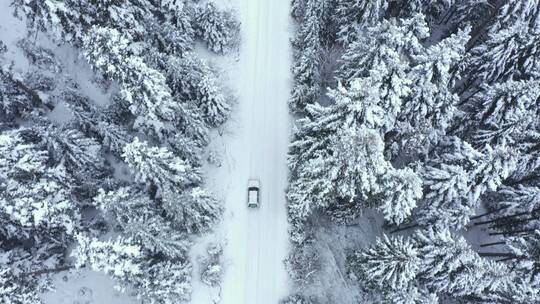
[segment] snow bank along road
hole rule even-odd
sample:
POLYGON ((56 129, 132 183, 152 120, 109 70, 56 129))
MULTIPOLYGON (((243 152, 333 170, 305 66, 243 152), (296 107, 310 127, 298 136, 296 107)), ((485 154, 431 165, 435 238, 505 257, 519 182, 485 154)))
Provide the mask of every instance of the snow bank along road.
POLYGON ((288 278, 283 263, 288 251, 288 243, 285 192, 287 181, 286 156, 290 131, 290 120, 287 103, 289 97, 291 56, 289 41, 289 0, 236 0, 240 15, 243 31, 238 74, 232 76, 236 81, 239 98, 236 120, 235 139, 227 145, 228 156, 234 165, 228 167, 228 176, 223 176, 229 179, 226 194, 227 214, 233 214, 224 224, 227 231, 227 243, 225 254, 231 264, 227 267, 222 293, 222 303, 227 304, 276 304, 287 294, 288 278), (248 209, 246 204, 247 190, 247 181, 250 177, 261 180, 261 206, 257 209, 248 209))

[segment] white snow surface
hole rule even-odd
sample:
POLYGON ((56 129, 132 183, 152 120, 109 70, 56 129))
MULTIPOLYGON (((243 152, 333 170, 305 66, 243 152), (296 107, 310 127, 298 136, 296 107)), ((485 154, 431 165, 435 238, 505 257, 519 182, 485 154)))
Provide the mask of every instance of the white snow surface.
POLYGON ((135 298, 114 289, 115 282, 106 275, 102 273, 86 270, 79 273, 65 273, 55 276, 54 283, 57 289, 53 292, 48 292, 42 295, 42 299, 45 304, 132 304, 139 303, 135 298))
MULTIPOLYGON (((286 159, 291 127, 288 105, 291 81, 290 77, 291 55, 290 44, 291 22, 289 16, 289 0, 232 0, 239 13, 242 26, 242 41, 238 64, 229 73, 231 85, 237 91, 238 99, 226 132, 215 139, 213 145, 217 146, 223 158, 222 166, 210 174, 209 186, 224 197, 226 210, 222 227, 217 229, 226 236, 226 244, 224 250, 226 271, 221 293, 221 304, 276 304, 288 294, 289 280, 283 262, 288 252, 288 239, 285 192, 288 171, 286 159), (247 185, 250 178, 261 181, 260 208, 247 209, 247 185)), ((195 287, 193 304, 209 303, 198 300, 200 296, 195 287)))

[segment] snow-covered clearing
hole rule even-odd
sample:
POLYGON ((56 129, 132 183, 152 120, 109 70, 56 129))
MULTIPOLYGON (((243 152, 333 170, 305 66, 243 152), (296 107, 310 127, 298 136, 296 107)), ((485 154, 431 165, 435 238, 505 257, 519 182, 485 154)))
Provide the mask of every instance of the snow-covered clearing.
POLYGON ((42 298, 45 304, 116 304, 130 304, 139 303, 134 299, 114 289, 115 282, 106 275, 101 273, 90 271, 83 271, 78 274, 72 275, 64 273, 56 276, 55 281, 56 291, 44 294, 42 298))
MULTIPOLYGON (((232 85, 238 93, 238 102, 226 134, 215 140, 214 145, 222 148, 223 164, 209 180, 216 192, 223 195, 226 206, 225 218, 221 230, 226 236, 225 256, 226 270, 221 296, 222 304, 254 303, 261 304, 269 303, 276 304, 288 291, 288 278, 283 263, 288 251, 288 242, 285 191, 287 180, 286 156, 290 132, 290 120, 287 103, 290 90, 290 69, 291 55, 289 41, 290 33, 289 0, 264 0, 260 1, 244 0, 234 0, 242 23, 242 42, 238 66, 230 72, 232 85), (255 178, 261 181, 261 206, 257 209, 248 210, 246 203, 248 178, 255 178)), ((194 299, 198 298, 196 289, 194 299)))

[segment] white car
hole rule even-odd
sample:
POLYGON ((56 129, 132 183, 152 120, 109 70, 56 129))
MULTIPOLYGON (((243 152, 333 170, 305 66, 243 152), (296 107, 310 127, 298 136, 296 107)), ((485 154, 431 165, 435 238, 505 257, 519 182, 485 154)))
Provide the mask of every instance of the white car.
POLYGON ((248 207, 252 208, 256 208, 259 207, 260 197, 260 184, 259 180, 254 179, 250 179, 249 181, 248 179, 248 196, 247 203, 248 207))

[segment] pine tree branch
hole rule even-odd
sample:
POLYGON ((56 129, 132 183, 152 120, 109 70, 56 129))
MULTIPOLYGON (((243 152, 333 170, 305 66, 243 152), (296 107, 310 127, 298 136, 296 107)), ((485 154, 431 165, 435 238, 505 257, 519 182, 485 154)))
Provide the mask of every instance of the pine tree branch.
POLYGON ((44 106, 50 110, 52 111, 55 108, 52 105, 44 103, 43 101, 37 92, 29 87, 21 81, 15 78, 10 74, 3 70, 1 71, 0 71, 3 75, 7 75, 8 78, 20 89, 30 96, 31 99, 34 106, 39 107, 44 106))
POLYGON ((529 214, 529 212, 522 212, 515 214, 497 218, 491 220, 479 222, 476 222, 474 225, 476 226, 488 224, 495 222, 503 221, 509 219, 529 214))
POLYGON ((389 232, 391 233, 391 234, 406 230, 415 228, 419 227, 419 224, 413 224, 415 225, 411 225, 397 228, 389 232))
POLYGON ((511 221, 509 222, 503 222, 495 224, 489 227, 492 229, 504 226, 507 226, 525 223, 535 220, 537 220, 540 218, 536 217, 532 217, 524 219, 511 221))
POLYGON ((489 233, 490 236, 501 235, 515 235, 523 233, 527 233, 536 231, 536 229, 526 229, 524 230, 506 231, 493 233, 489 233))
POLYGON ((494 4, 490 4, 493 8, 489 17, 484 20, 485 21, 481 23, 479 27, 475 28, 471 34, 471 37, 468 42, 466 46, 466 51, 469 52, 475 45, 478 39, 485 34, 489 26, 497 16, 498 12, 505 2, 506 1, 496 0, 494 4))
POLYGON ((470 218, 471 220, 475 220, 491 214, 496 213, 505 209, 509 208, 511 206, 506 206, 487 212, 470 218))
POLYGON ((481 244, 480 247, 486 247, 500 245, 506 244, 506 242, 502 241, 498 242, 496 242, 481 244))
POLYGON ((479 252, 478 254, 482 257, 498 257, 513 258, 518 257, 514 254, 512 253, 508 253, 490 252, 479 252))

